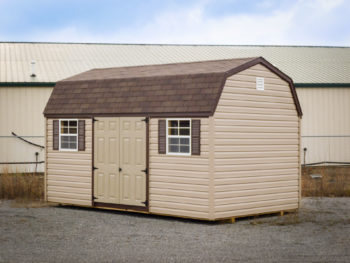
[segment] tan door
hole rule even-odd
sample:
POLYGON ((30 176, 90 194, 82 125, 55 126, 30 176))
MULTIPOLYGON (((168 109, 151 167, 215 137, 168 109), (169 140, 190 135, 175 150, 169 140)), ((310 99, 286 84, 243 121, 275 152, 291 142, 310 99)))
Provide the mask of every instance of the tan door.
POLYGON ((146 194, 146 171, 145 173, 146 165, 146 123, 142 120, 145 118, 138 118, 132 117, 128 118, 120 118, 120 153, 119 151, 121 171, 120 173, 121 179, 120 181, 121 185, 121 190, 120 203, 128 205, 145 206, 146 194))
POLYGON ((94 194, 95 202, 112 203, 119 203, 120 199, 120 195, 119 160, 119 139, 118 135, 119 131, 119 118, 96 118, 94 125, 94 167, 96 168, 94 171, 94 194))
POLYGON ((106 118, 96 118, 94 125, 95 140, 94 149, 94 164, 95 168, 94 177, 94 190, 95 202, 111 203, 128 205, 145 206, 146 196, 146 174, 144 170, 146 169, 146 124, 142 118, 131 117, 129 118, 106 118))

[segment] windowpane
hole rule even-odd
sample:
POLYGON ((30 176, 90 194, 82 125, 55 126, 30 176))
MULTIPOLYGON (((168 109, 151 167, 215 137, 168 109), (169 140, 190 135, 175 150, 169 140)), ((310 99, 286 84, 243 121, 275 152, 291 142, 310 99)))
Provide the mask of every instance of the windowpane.
POLYGON ((190 135, 190 129, 179 129, 180 133, 179 131, 180 135, 190 135))
POLYGON ((189 138, 181 138, 180 140, 180 144, 185 145, 189 145, 189 138))
POLYGON ((169 120, 168 126, 171 127, 178 127, 178 121, 176 120, 171 120, 170 122, 169 120))
POLYGON ((68 143, 69 139, 67 136, 62 136, 61 138, 61 142, 64 143, 68 143))
POLYGON ((68 143, 66 143, 62 142, 61 144, 61 148, 66 149, 68 148, 68 143))
POLYGON ((180 152, 183 153, 189 153, 189 151, 190 147, 188 146, 180 146, 180 152))
POLYGON ((69 121, 69 126, 72 127, 77 127, 77 121, 69 121))
POLYGON ((178 129, 176 128, 174 129, 169 129, 169 133, 167 134, 172 135, 178 135, 178 129))
POLYGON ((76 143, 70 143, 69 148, 70 149, 76 149, 76 143))
POLYGON ((75 127, 70 127, 69 129, 69 133, 72 134, 77 134, 77 128, 75 127))
POLYGON ((68 121, 61 121, 61 128, 63 126, 64 127, 68 127, 68 121))
POLYGON ((169 148, 169 152, 171 152, 175 153, 179 152, 179 146, 175 145, 170 145, 169 148))
POLYGON ((188 120, 184 120, 180 121, 180 127, 190 127, 190 121, 188 120))
POLYGON ((177 138, 169 138, 169 144, 179 144, 179 140, 181 139, 177 138))

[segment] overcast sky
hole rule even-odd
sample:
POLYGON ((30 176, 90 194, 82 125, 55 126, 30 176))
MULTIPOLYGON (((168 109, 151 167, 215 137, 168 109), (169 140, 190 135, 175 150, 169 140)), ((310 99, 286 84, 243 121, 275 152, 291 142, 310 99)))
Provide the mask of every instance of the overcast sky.
POLYGON ((239 0, 148 0, 126 0, 122 1, 116 0, 0 0, 0 41, 96 42, 123 43, 153 43, 176 44, 240 44, 313 45, 350 46, 350 0, 263 0, 259 1, 239 0))

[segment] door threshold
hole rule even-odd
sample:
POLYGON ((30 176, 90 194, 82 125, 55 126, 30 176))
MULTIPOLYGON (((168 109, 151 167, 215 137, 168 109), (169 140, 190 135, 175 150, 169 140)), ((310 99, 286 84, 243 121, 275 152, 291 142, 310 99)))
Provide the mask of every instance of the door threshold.
POLYGON ((148 207, 146 206, 127 205, 121 204, 103 203, 104 202, 94 202, 93 205, 95 207, 104 208, 113 208, 115 209, 129 211, 129 210, 134 211, 144 211, 148 212, 148 207))

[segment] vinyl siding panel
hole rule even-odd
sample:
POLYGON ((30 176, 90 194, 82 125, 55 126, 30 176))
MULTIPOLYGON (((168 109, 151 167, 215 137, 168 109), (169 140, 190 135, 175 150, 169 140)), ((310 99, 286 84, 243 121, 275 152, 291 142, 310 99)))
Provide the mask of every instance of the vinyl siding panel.
POLYGON ((256 65, 228 78, 226 82, 213 119, 213 143, 214 159, 213 174, 214 178, 213 185, 213 211, 216 219, 221 218, 231 217, 293 209, 298 208, 299 181, 298 177, 299 169, 299 120, 296 109, 288 83, 281 79, 262 65, 256 65), (261 91, 256 90, 256 77, 264 77, 265 90, 261 91))
POLYGON ((86 143, 85 151, 79 151, 73 152, 52 150, 53 143, 53 119, 47 119, 47 140, 46 144, 47 154, 46 177, 47 187, 47 200, 53 202, 72 204, 78 205, 91 206, 92 190, 92 124, 91 119, 86 119, 85 122, 86 129, 85 138, 86 143))
POLYGON ((209 121, 206 117, 201 119, 201 154, 198 156, 178 156, 162 154, 158 154, 158 119, 154 118, 150 120, 150 145, 149 160, 150 168, 149 187, 150 209, 151 213, 189 217, 205 219, 209 219, 209 209, 208 205, 209 195, 209 147, 208 143, 209 139, 209 121))

